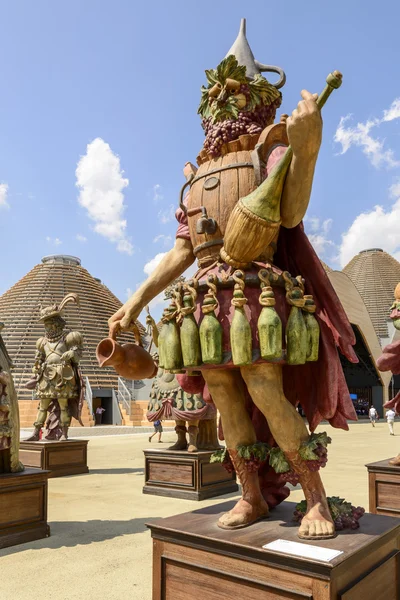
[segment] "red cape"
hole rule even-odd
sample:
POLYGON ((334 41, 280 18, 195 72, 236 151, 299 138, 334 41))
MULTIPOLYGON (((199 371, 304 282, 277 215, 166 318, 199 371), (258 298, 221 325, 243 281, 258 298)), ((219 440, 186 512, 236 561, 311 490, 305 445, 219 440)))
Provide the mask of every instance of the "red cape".
POLYGON ((313 295, 317 308, 316 314, 321 330, 319 358, 317 362, 298 366, 284 366, 284 393, 293 405, 302 404, 312 432, 324 418, 334 427, 348 429, 347 420, 358 420, 348 390, 337 349, 351 362, 357 363, 358 359, 354 351, 355 336, 346 314, 324 269, 305 233, 303 223, 292 229, 281 228, 277 251, 274 258, 275 264, 284 270, 288 270, 293 276, 301 275, 305 280, 306 293, 313 295))
MULTIPOLYGON (((356 363, 358 359, 352 347, 355 343, 355 336, 344 310, 322 265, 305 233, 303 223, 292 229, 281 227, 274 262, 280 269, 289 271, 293 276, 301 275, 306 281, 305 292, 313 295, 317 307, 316 314, 321 330, 319 356, 318 361, 297 366, 284 365, 283 370, 284 391, 288 400, 295 406, 300 403, 306 415, 312 432, 324 418, 334 427, 348 429, 347 420, 357 420, 357 416, 348 390, 337 349, 351 362, 356 363)), ((266 462, 259 469, 259 477, 261 490, 270 507, 275 507, 291 493, 280 476, 266 462)), ((247 391, 247 402, 246 407, 253 424, 258 441, 274 444, 266 419, 255 405, 247 391)), ((203 377, 196 378, 178 374, 177 379, 184 389, 197 378, 196 387, 204 387, 203 377)), ((211 400, 206 386, 203 392, 206 402, 211 400)), ((219 431, 220 439, 224 439, 221 421, 219 431)))

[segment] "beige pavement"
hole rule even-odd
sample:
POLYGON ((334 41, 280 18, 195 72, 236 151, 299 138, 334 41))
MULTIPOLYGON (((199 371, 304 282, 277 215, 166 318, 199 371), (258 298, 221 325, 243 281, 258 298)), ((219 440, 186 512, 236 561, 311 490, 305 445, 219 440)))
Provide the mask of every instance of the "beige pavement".
MULTIPOLYGON (((144 523, 155 518, 169 516, 226 500, 227 496, 200 503, 146 495, 142 496, 143 474, 143 449, 149 446, 147 435, 96 437, 89 441, 89 474, 49 480, 49 521, 52 534, 50 538, 0 551, 0 600, 35 600, 39 598, 65 600, 151 600, 151 539, 144 523)), ((381 420, 374 429, 366 422, 350 425, 350 432, 345 432, 323 425, 317 430, 326 431, 334 438, 330 448, 328 465, 322 472, 328 495, 343 495, 354 504, 368 507, 367 474, 364 464, 394 456, 400 451, 400 427, 398 423, 395 437, 389 436, 387 424, 381 420)), ((302 499, 302 490, 295 490, 289 498, 295 501, 302 499)), ((173 442, 174 434, 169 432, 164 438, 164 442, 173 442)))

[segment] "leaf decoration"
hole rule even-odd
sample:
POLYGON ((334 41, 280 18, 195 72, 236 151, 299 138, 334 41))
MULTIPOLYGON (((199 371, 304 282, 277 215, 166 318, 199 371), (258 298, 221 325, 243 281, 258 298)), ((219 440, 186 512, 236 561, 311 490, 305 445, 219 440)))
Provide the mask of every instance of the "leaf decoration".
POLYGON ((242 458, 246 460, 250 460, 257 459, 261 462, 265 461, 268 456, 270 451, 270 447, 266 443, 258 442, 256 444, 250 445, 238 445, 237 447, 238 455, 242 458))
POLYGON ((227 453, 227 449, 226 448, 215 451, 211 456, 210 459, 209 463, 221 463, 221 464, 225 462, 227 453))
POLYGON ((315 433, 311 434, 310 438, 315 441, 316 439, 317 445, 320 444, 322 445, 326 448, 328 444, 332 443, 332 439, 328 436, 326 432, 322 432, 320 433, 315 433))
POLYGON ((283 452, 280 448, 276 447, 277 448, 271 448, 269 455, 269 462, 270 466, 274 469, 276 473, 285 473, 290 471, 290 466, 283 452))
POLYGON ((319 444, 326 448, 328 444, 330 444, 332 440, 325 432, 321 433, 312 433, 306 442, 303 442, 299 450, 300 457, 304 460, 318 460, 318 455, 314 452, 319 444))

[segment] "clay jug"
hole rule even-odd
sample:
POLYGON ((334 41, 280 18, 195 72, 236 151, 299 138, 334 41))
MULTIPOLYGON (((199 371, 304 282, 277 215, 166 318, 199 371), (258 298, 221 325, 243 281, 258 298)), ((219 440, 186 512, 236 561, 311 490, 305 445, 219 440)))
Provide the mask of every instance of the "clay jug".
POLYGON ((96 356, 100 367, 113 366, 116 372, 122 377, 131 380, 135 380, 151 378, 156 376, 158 368, 151 355, 143 348, 138 327, 135 324, 133 328, 137 343, 131 343, 120 345, 115 339, 109 338, 103 339, 98 345, 96 349, 96 356))

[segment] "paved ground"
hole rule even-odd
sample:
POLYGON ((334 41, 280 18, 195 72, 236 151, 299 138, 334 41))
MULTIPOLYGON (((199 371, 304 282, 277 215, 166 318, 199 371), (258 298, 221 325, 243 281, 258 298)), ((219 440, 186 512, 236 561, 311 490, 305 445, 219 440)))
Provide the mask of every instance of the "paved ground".
MULTIPOLYGON (((0 600, 30 600, 42 597, 60 600, 151 600, 151 539, 144 523, 150 520, 200 508, 197 502, 142 495, 143 475, 143 449, 149 446, 147 434, 95 437, 89 443, 89 474, 49 480, 49 520, 52 534, 50 538, 0 551, 0 600)), ((368 506, 366 463, 391 457, 400 452, 400 424, 396 422, 398 436, 390 437, 385 423, 381 421, 374 430, 367 422, 350 425, 350 432, 337 431, 325 425, 320 430, 327 430, 333 439, 328 466, 323 472, 324 481, 329 495, 343 495, 357 505, 368 506)), ((202 506, 224 501, 235 494, 202 502, 202 506)), ((302 499, 302 490, 295 490, 289 498, 295 501, 302 499)), ((163 439, 172 443, 175 434, 167 433, 163 439)))

